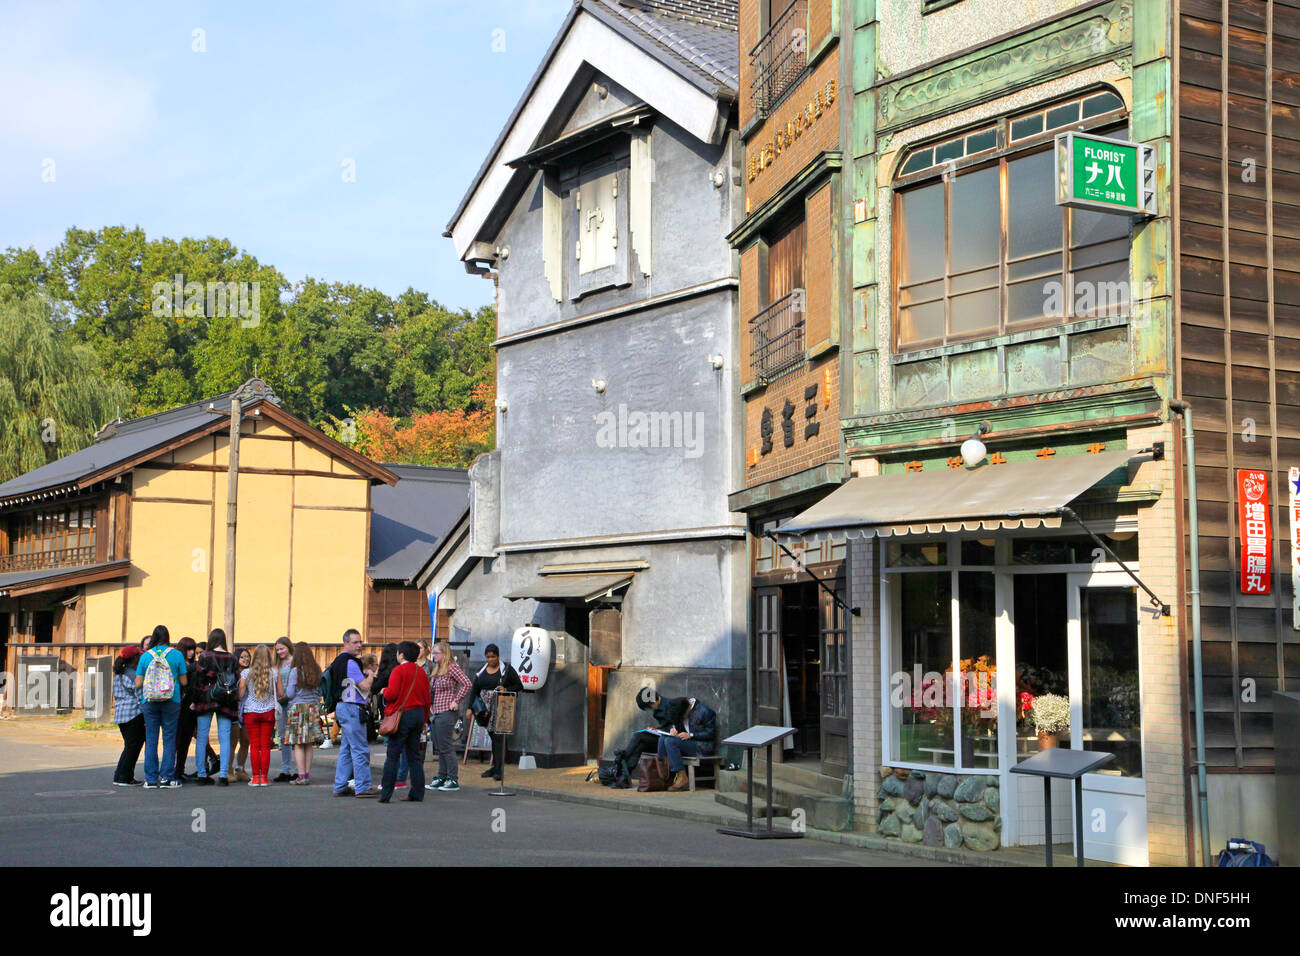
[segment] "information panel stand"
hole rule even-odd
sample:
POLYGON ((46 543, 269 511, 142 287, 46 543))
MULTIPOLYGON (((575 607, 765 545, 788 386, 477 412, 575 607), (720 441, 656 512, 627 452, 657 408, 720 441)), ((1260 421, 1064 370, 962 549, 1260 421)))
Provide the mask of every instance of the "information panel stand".
POLYGON ((1084 867, 1082 776, 1113 760, 1115 754, 1095 751, 1050 748, 1044 750, 1011 768, 1011 773, 1041 776, 1044 781, 1044 799, 1046 866, 1053 866, 1053 837, 1051 791, 1051 778, 1074 780, 1075 800, 1075 852, 1078 867, 1084 867))
POLYGON ((509 754, 509 744, 508 737, 513 734, 515 724, 517 693, 497 690, 493 703, 493 711, 489 726, 490 731, 506 738, 502 743, 503 753, 500 763, 501 775, 500 784, 497 790, 490 791, 490 795, 506 797, 516 795, 506 790, 505 777, 509 754))
POLYGON ((775 830, 773 821, 772 750, 773 745, 796 732, 795 728, 764 725, 756 725, 721 742, 723 746, 734 746, 746 749, 747 779, 747 825, 745 829, 726 827, 717 829, 719 833, 755 839, 781 839, 802 838, 804 834, 799 832, 775 830), (753 810, 754 768, 753 770, 754 750, 765 746, 767 750, 767 805, 766 812, 767 828, 763 830, 754 828, 753 810))

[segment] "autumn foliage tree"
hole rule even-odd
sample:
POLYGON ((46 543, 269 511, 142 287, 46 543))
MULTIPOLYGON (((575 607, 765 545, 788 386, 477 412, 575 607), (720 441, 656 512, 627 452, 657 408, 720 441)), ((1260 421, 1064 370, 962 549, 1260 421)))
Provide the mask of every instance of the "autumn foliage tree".
POLYGON ((391 417, 379 411, 369 410, 358 413, 355 419, 356 449, 374 460, 455 467, 468 467, 479 454, 491 450, 494 444, 493 383, 483 383, 474 388, 469 408, 427 412, 404 419, 391 417))

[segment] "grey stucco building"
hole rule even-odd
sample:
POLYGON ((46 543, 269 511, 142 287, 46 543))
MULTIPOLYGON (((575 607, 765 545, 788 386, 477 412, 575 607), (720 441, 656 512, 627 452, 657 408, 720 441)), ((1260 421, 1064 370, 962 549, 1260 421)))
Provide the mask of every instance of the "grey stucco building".
POLYGON ((635 693, 650 681, 666 696, 697 695, 718 710, 722 731, 741 728, 746 718, 746 547, 744 520, 727 510, 727 492, 737 485, 741 469, 736 391, 737 261, 725 238, 740 217, 740 156, 735 124, 738 71, 735 2, 581 0, 575 4, 447 228, 466 269, 497 283, 498 447, 471 467, 471 506, 418 578, 450 616, 451 639, 470 642, 473 662, 489 641, 507 650, 514 629, 530 623, 552 631, 556 649, 548 684, 521 703, 521 731, 512 744, 550 765, 577 763, 612 752, 642 720, 635 707, 635 693))

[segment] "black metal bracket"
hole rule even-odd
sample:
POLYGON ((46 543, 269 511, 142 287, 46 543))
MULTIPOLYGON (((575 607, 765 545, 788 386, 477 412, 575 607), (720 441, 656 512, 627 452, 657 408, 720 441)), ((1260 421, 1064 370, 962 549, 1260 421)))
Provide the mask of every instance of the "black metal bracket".
MULTIPOLYGON (((851 607, 842 600, 825 582, 813 575, 814 581, 829 595, 835 604, 855 617, 861 617, 860 607, 851 607)), ((764 536, 769 538, 783 551, 796 562, 796 566, 803 567, 804 563, 802 559, 787 548, 777 537, 774 532, 768 531, 764 536)))
POLYGON ((1171 606, 1161 601, 1157 596, 1115 553, 1106 542, 1090 529, 1070 507, 1060 507, 1059 513, 1070 518, 1080 526, 1111 558, 1115 562, 1150 596, 1152 605, 1160 610, 1161 615, 1167 617, 1171 616, 1171 606))

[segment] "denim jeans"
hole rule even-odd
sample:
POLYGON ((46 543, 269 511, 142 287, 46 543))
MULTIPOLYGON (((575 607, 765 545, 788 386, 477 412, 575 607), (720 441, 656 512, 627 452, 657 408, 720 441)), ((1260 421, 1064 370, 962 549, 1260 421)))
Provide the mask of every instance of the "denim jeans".
POLYGON ((212 719, 216 717, 220 750, 220 765, 219 776, 223 778, 228 776, 231 752, 231 736, 232 722, 230 718, 209 711, 198 715, 196 733, 196 761, 198 765, 198 777, 206 777, 206 756, 212 719))
POLYGON ((361 705, 343 702, 336 705, 335 718, 340 730, 339 751, 333 790, 337 793, 346 790, 349 778, 354 779, 354 790, 359 793, 372 789, 372 779, 370 765, 370 757, 365 724, 361 716, 361 705))
POLYGON ((666 756, 669 760, 670 769, 675 773, 686 769, 681 756, 697 756, 701 754, 701 745, 695 740, 684 740, 674 736, 658 738, 658 756, 666 756))
POLYGON ((412 708, 402 712, 398 729, 388 740, 386 757, 382 777, 381 798, 390 798, 396 784, 399 762, 408 765, 410 776, 410 801, 422 801, 424 789, 423 750, 420 739, 424 726, 424 708, 412 708))
POLYGON ((460 713, 459 709, 453 709, 434 715, 432 725, 432 741, 439 758, 437 775, 445 781, 450 780, 455 781, 458 777, 458 766, 455 748, 451 740, 452 731, 460 713))
POLYGON ((168 775, 165 779, 170 780, 175 768, 175 746, 180 706, 177 700, 158 702, 145 701, 142 706, 146 733, 144 768, 146 781, 151 784, 158 784, 160 780, 159 774, 160 762, 157 748, 160 730, 162 738, 162 749, 161 767, 165 768, 168 775))

